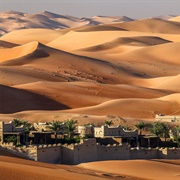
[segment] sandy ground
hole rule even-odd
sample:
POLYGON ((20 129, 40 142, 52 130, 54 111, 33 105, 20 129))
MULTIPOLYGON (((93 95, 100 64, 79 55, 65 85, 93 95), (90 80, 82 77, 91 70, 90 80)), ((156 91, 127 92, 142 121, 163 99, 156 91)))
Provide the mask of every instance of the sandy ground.
POLYGON ((99 170, 108 173, 122 174, 137 177, 135 178, 140 178, 150 180, 162 180, 160 179, 168 180, 172 179, 175 180, 179 180, 180 178, 180 160, 132 160, 129 160, 125 161, 111 161, 99 162, 85 163, 78 166, 83 167, 88 169, 97 170, 99 170))
MULTIPOLYGON (((93 17, 99 24, 92 26, 84 26, 78 27, 82 22, 78 19, 69 16, 65 17, 48 12, 43 12, 36 15, 31 15, 10 11, 12 12, 0 13, 3 19, 13 16, 17 18, 24 18, 23 21, 29 18, 33 17, 37 20, 48 21, 53 18, 71 27, 62 30, 42 29, 39 23, 38 28, 24 29, 19 27, 20 30, 10 32, 4 35, 0 38, 0 87, 1 94, 0 99, 0 115, 4 120, 8 120, 15 116, 32 121, 38 120, 40 114, 40 121, 48 121, 59 118, 62 119, 67 112, 71 118, 80 117, 87 123, 87 119, 81 117, 90 117, 88 123, 92 117, 97 117, 118 116, 124 118, 154 119, 155 114, 169 114, 179 113, 180 103, 180 86, 179 82, 180 76, 180 64, 179 60, 180 54, 180 25, 178 21, 179 17, 168 17, 169 20, 155 19, 146 19, 134 21, 125 17, 120 17, 127 22, 115 23, 110 23, 119 17, 93 17), (75 28, 75 21, 77 25, 75 28)), ((33 27, 33 23, 29 20, 29 27, 33 27)))
POLYGON ((4 180, 22 179, 32 180, 32 179, 39 180, 43 179, 48 180, 57 179, 68 180, 72 179, 74 180, 79 179, 96 180, 105 179, 132 180, 159 180, 163 179, 167 180, 171 179, 175 180, 179 180, 180 172, 180 160, 141 160, 109 161, 103 161, 87 163, 83 163, 79 165, 74 166, 53 164, 49 164, 21 159, 15 157, 11 157, 3 156, 2 152, 0 152, 1 156, 0 157, 0 168, 1 178, 4 180))
POLYGON ((0 156, 0 168, 1 178, 4 180, 12 180, 16 179, 23 180, 50 180, 54 179, 56 180, 60 179, 65 180, 76 180, 80 179, 85 180, 83 179, 92 180, 104 180, 117 179, 122 180, 120 179, 127 180, 140 180, 141 178, 111 173, 104 173, 103 171, 97 170, 93 170, 76 166, 60 165, 48 164, 37 162, 11 157, 0 156))

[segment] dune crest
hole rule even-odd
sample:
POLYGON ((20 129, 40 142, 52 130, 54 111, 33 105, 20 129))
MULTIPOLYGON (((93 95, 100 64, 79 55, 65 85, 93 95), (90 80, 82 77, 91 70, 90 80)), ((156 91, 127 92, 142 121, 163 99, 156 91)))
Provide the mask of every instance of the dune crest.
POLYGON ((67 114, 72 117, 80 117, 81 121, 89 121, 90 118, 85 119, 83 115, 101 120, 108 115, 113 115, 130 118, 153 119, 157 113, 170 114, 176 112, 179 106, 179 97, 180 89, 179 85, 180 63, 179 59, 180 55, 180 23, 172 20, 179 17, 171 15, 145 19, 136 20, 123 16, 112 16, 76 17, 66 15, 62 15, 46 11, 35 14, 30 14, 11 11, 0 13, 0 17, 3 23, 0 26, 4 34, 0 39, 0 84, 7 88, 2 88, 5 100, 9 95, 4 89, 10 88, 12 100, 21 90, 27 95, 27 101, 29 96, 40 98, 43 103, 46 104, 46 108, 40 104, 34 110, 31 105, 37 103, 34 97, 28 106, 23 104, 26 98, 23 95, 22 104, 13 111, 7 105, 3 106, 1 117, 4 117, 3 112, 10 113, 5 118, 12 117, 14 113, 20 117, 33 118, 52 119, 53 115, 53 111, 47 112, 45 110, 55 110, 56 116, 60 118, 67 117, 67 114), (34 114, 29 114, 28 110, 32 110, 34 114))

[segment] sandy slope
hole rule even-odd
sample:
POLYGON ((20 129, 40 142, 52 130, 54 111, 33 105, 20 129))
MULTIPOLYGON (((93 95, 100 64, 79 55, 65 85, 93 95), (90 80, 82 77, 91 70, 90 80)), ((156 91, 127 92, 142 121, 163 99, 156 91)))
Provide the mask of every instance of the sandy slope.
POLYGON ((124 98, 122 99, 129 98, 146 98, 148 99, 158 97, 169 94, 171 92, 167 91, 164 91, 145 88, 128 85, 115 85, 101 84, 97 84, 85 82, 63 82, 59 83, 55 82, 41 81, 41 82, 18 85, 14 86, 15 87, 20 89, 24 89, 38 94, 42 94, 47 97, 54 100, 54 101, 62 103, 65 102, 68 107, 74 108, 90 106, 99 104, 107 101, 113 99, 124 98), (76 100, 78 96, 78 101, 76 101, 76 100), (68 88, 68 92, 66 91, 68 88))
POLYGON ((180 16, 175 16, 177 17, 173 17, 167 20, 171 21, 180 22, 180 16))
POLYGON ((36 94, 32 93, 19 89, 17 89, 1 85, 0 86, 0 93, 1 91, 0 100, 0 113, 4 114, 8 113, 12 113, 21 111, 26 110, 51 110, 68 109, 68 107, 59 102, 57 102, 54 100, 48 99, 48 98, 41 95, 36 94), (18 106, 17 104, 18 102, 18 106))
POLYGON ((163 113, 164 114, 171 114, 179 109, 180 103, 180 94, 175 94, 171 95, 156 99, 143 99, 139 98, 119 99, 107 101, 104 103, 94 106, 69 110, 64 110, 62 111, 68 113, 66 112, 81 114, 85 114, 102 115, 106 114, 110 115, 114 115, 118 116, 136 118, 140 117, 144 118, 148 118, 148 117, 152 118, 157 114, 163 113))
MULTIPOLYGON (((156 113, 171 114, 179 109, 179 85, 180 63, 179 59, 180 55, 179 51, 180 47, 180 23, 169 20, 155 19, 153 18, 133 21, 126 17, 118 17, 96 16, 92 18, 78 18, 70 16, 51 13, 46 11, 36 14, 28 14, 15 12, 11 12, 1 13, 1 17, 5 22, 10 20, 21 24, 26 23, 26 29, 22 28, 16 28, 21 30, 13 31, 5 35, 0 38, 0 74, 1 94, 3 94, 1 104, 1 113, 15 113, 17 114, 0 115, 5 118, 16 116, 27 118, 32 122, 37 118, 46 119, 54 117, 68 118, 66 114, 71 113, 70 117, 82 117, 81 120, 87 121, 83 116, 94 117, 102 119, 108 115, 116 115, 124 117, 153 119, 156 113), (51 29, 39 28, 41 23, 47 21, 47 27, 55 21, 66 27, 72 27, 68 29, 59 30, 55 27, 51 27, 51 29), (19 99, 21 103, 15 108, 15 102, 19 99), (57 110, 48 113, 42 110, 57 110), (7 106, 8 102, 12 104, 11 108, 7 106), (83 26, 86 24, 95 26, 83 26)), ((4 21, 4 26, 10 29, 4 21)), ((57 26, 56 22, 53 26, 57 26)))
POLYGON ((61 36, 63 34, 59 31, 58 31, 47 29, 35 28, 37 29, 26 29, 13 31, 7 34, 6 34, 0 38, 2 40, 7 41, 13 43, 19 44, 23 44, 28 43, 33 41, 37 41, 41 43, 45 43, 45 44, 61 36), (24 37, 26 38, 21 38, 24 37))
POLYGON ((113 173, 122 175, 122 174, 136 177, 141 178, 145 180, 163 180, 161 179, 168 180, 172 179, 175 180, 179 180, 180 172, 179 160, 178 160, 161 162, 149 160, 151 161, 145 160, 130 160, 126 161, 107 161, 99 162, 85 163, 78 166, 83 167, 89 169, 98 170, 102 171, 106 173, 113 173))
POLYGON ((31 161, 29 161, 21 159, 11 158, 0 156, 0 170, 1 178, 4 180, 12 180, 16 179, 21 180, 49 180, 53 180, 51 179, 57 180, 61 179, 62 180, 77 180, 82 179, 92 180, 90 179, 98 180, 109 179, 101 175, 96 175, 96 173, 92 171, 91 171, 93 175, 88 175, 85 170, 79 168, 79 169, 74 168, 69 166, 53 165, 43 163, 39 163, 31 161))
POLYGON ((123 16, 110 16, 112 17, 106 16, 95 16, 91 18, 81 17, 72 17, 74 16, 56 14, 51 12, 45 11, 35 14, 31 14, 23 13, 15 11, 9 11, 5 12, 0 12, 0 21, 2 22, 0 25, 0 35, 6 34, 6 33, 17 30, 22 29, 36 28, 55 29, 73 28, 80 27, 87 25, 89 26, 101 24, 105 24, 123 22, 128 22, 133 21, 133 19, 123 16))

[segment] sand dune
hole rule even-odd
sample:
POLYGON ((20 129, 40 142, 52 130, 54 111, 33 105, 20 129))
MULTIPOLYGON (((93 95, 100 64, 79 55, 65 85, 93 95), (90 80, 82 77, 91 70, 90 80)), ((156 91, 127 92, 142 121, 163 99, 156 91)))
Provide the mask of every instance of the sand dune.
POLYGON ((136 177, 137 178, 141 178, 145 180, 162 180, 160 179, 168 180, 172 179, 174 180, 178 180, 179 178, 180 166, 175 162, 179 163, 179 160, 175 160, 173 161, 175 164, 168 163, 168 159, 166 163, 149 160, 135 160, 131 161, 109 161, 86 163, 78 166, 83 167, 88 169, 99 170, 104 172, 105 173, 113 173, 122 175, 122 174, 136 177))
POLYGON ((39 163, 31 161, 20 159, 4 157, 0 156, 0 160, 1 168, 0 167, 1 178, 3 178, 3 180, 15 180, 13 179, 23 180, 27 179, 28 180, 53 180, 51 179, 57 180, 61 179, 62 180, 76 180, 83 179, 92 180, 90 179, 98 180, 109 179, 102 175, 97 175, 99 174, 93 171, 89 171, 88 175, 88 171, 81 168, 72 167, 70 166, 52 165, 43 163, 39 163))
POLYGON ((0 103, 0 113, 4 114, 17 112, 25 110, 54 110, 67 109, 68 107, 62 104, 52 100, 40 95, 23 90, 12 88, 6 86, 0 85, 0 91, 1 93, 0 98, 0 102, 4 102, 2 103, 0 103))
POLYGON ((21 57, 26 56, 32 53, 37 49, 38 43, 39 42, 32 42, 21 46, 19 46, 12 48, 0 49, 1 56, 1 60, 0 62, 6 61, 9 60, 16 59, 21 57))
MULTIPOLYGON (((86 32, 70 31, 56 39, 47 44, 48 46, 53 47, 57 49, 66 51, 71 52, 95 46, 98 46, 102 44, 109 43, 110 43, 119 39, 124 38, 134 39, 133 41, 138 41, 134 38, 143 36, 144 38, 145 43, 149 43, 145 40, 145 35, 147 39, 149 36, 152 37, 152 41, 151 42, 155 44, 160 43, 160 39, 164 39, 164 43, 166 41, 180 42, 180 36, 179 34, 173 35, 175 34, 158 34, 143 32, 121 31, 122 30, 108 31, 101 31, 101 26, 97 26, 98 31, 90 31, 86 32), (157 39, 155 40, 154 38, 153 40, 153 37, 157 39), (78 40, 81 39, 81 41, 78 40)), ((92 29, 95 27, 91 27, 92 29)), ((150 41, 150 37, 149 39, 148 41, 150 41)), ((142 38, 141 41, 143 41, 142 38)))
POLYGON ((167 43, 171 41, 168 41, 158 37, 142 36, 136 37, 121 37, 109 42, 107 42, 103 44, 98 45, 89 47, 88 48, 80 49, 80 51, 88 51, 93 52, 100 51, 107 51, 105 52, 102 53, 109 53, 111 54, 116 52, 117 53, 123 52, 131 50, 148 46, 150 46, 167 43), (112 50, 113 48, 117 50, 111 51, 106 52, 108 51, 106 50, 112 50), (122 49, 122 51, 119 51, 121 50, 117 47, 121 47, 122 49))
POLYGON ((153 60, 156 60, 156 63, 161 62, 169 64, 180 64, 179 60, 180 54, 180 53, 178 50, 180 47, 180 43, 178 42, 176 43, 168 43, 157 45, 152 46, 130 51, 116 55, 116 56, 114 55, 110 56, 114 59, 121 60, 121 59, 126 58, 127 61, 131 60, 131 62, 138 62, 149 63, 153 60))
POLYGON ((88 25, 89 26, 101 24, 105 24, 121 22, 126 22, 133 21, 133 19, 123 16, 95 16, 91 18, 81 17, 72 17, 74 16, 56 14, 51 12, 45 11, 35 14, 31 14, 23 13, 15 11, 9 11, 7 12, 0 12, 0 18, 1 22, 3 22, 0 26, 0 35, 2 35, 12 31, 23 29, 35 28, 56 29, 73 28, 80 27, 88 25))
POLYGON ((176 15, 159 15, 161 16, 156 16, 152 18, 156 18, 164 20, 168 20, 172 18, 176 17, 176 15))
POLYGON ((68 110, 64 110, 61 112, 70 113, 84 114, 101 115, 106 115, 104 114, 133 118, 138 118, 139 116, 143 118, 151 117, 152 119, 155 115, 156 114, 161 114, 159 113, 166 114, 171 114, 179 109, 180 99, 179 101, 180 94, 175 94, 163 97, 162 97, 158 99, 145 99, 139 98, 119 99, 107 101, 104 103, 94 106, 81 108, 68 110))
POLYGON ((60 103, 66 102, 65 103, 65 105, 72 108, 76 108, 90 106, 99 104, 113 99, 124 98, 150 98, 148 99, 153 98, 160 97, 166 95, 170 93, 169 91, 161 91, 145 88, 137 87, 129 85, 113 85, 97 84, 85 82, 65 82, 59 83, 55 82, 51 82, 45 81, 47 82, 41 82, 31 83, 13 86, 19 89, 23 89, 29 91, 39 94, 40 94, 60 103), (78 101, 76 101, 76 100, 78 96, 78 101), (68 89, 68 92, 65 90, 68 89))
POLYGON ((167 20, 171 21, 180 22, 180 16, 175 16, 177 17, 173 17, 167 20))
POLYGON ((47 29, 41 29, 35 28, 37 29, 25 29, 21 30, 13 31, 1 37, 0 40, 2 40, 13 43, 19 44, 23 44, 28 43, 33 41, 37 41, 45 44, 61 36, 63 34, 59 31, 58 31, 47 29), (23 37, 25 38, 22 38, 23 37))
MULTIPOLYGON (((66 15, 60 15, 45 11, 37 14, 29 14, 10 11, 6 12, 0 14, 5 32, 13 31, 4 35, 0 39, 0 83, 3 87, 10 88, 12 99, 19 96, 19 92, 23 91, 28 97, 32 96, 32 102, 22 108, 25 101, 25 96, 22 97, 22 104, 16 107, 15 111, 9 110, 7 105, 3 112, 9 112, 8 117, 12 117, 14 112, 20 116, 34 118, 46 116, 51 119, 53 113, 58 116, 67 117, 68 112, 70 116, 79 116, 83 114, 87 116, 105 117, 107 115, 118 115, 124 117, 153 119, 156 113, 170 114, 176 111, 179 106, 179 82, 180 66, 179 59, 180 39, 179 22, 171 21, 170 16, 163 17, 169 21, 156 18, 135 20, 125 17, 95 16, 91 18, 84 17, 80 18, 66 15), (42 98, 41 103, 44 102, 44 106, 39 105, 33 97, 42 98), (45 105, 47 109, 51 106, 50 110, 55 110, 51 115, 47 116, 45 105), (6 24, 10 22, 14 22, 14 28, 6 24), (34 114, 29 114, 28 110, 33 110, 34 114), (33 108, 31 107, 37 103, 37 107, 33 108), (61 111, 61 109, 72 108, 67 110, 61 111), (19 28, 21 30, 11 31, 19 28)), ((10 96, 7 91, 3 98, 10 96)))
POLYGON ((139 20, 131 22, 125 23, 114 24, 113 26, 116 27, 118 27, 131 31, 150 32, 155 33, 175 34, 179 34, 180 32, 180 23, 178 22, 167 21, 159 19, 142 19, 144 20, 139 20))
POLYGON ((180 75, 175 75, 177 76, 169 76, 163 77, 153 78, 145 81, 149 83, 146 83, 150 85, 147 87, 154 87, 156 89, 169 90, 173 92, 180 92, 180 84, 178 83, 180 79, 180 75))
POLYGON ((13 43, 12 43, 1 40, 0 41, 0 49, 3 48, 12 48, 18 45, 13 43))

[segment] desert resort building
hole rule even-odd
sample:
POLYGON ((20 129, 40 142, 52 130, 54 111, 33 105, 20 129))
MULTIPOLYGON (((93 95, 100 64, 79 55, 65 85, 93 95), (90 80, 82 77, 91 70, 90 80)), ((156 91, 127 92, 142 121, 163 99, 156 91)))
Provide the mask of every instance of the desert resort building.
POLYGON ((172 147, 173 148, 145 147, 139 147, 137 143, 139 138, 138 134, 138 130, 128 131, 124 130, 121 126, 110 126, 106 125, 99 127, 94 127, 90 125, 78 126, 78 133, 82 138, 80 143, 70 144, 51 144, 52 133, 48 129, 48 123, 35 123, 34 126, 35 130, 31 132, 27 132, 23 126, 19 127, 14 126, 13 122, 5 123, 2 121, 0 121, 0 137, 1 141, 0 146, 0 151, 7 151, 17 155, 24 158, 42 162, 51 163, 73 164, 77 164, 85 162, 97 161, 110 160, 118 160, 141 159, 180 159, 180 148, 172 147), (4 141, 8 135, 13 135, 17 137, 17 142, 22 145, 16 146, 11 142, 9 143, 4 141), (85 139, 84 137, 90 137, 85 139))

